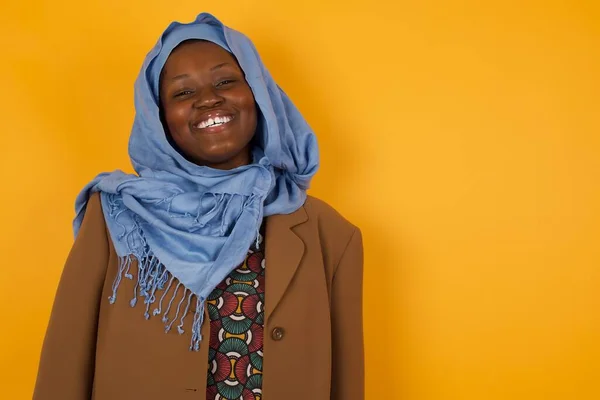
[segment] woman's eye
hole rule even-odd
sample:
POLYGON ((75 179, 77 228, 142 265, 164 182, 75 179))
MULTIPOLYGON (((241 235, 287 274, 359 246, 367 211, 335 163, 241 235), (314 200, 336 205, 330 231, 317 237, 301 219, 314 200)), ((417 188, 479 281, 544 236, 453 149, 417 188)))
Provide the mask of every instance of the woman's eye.
POLYGON ((215 86, 220 87, 224 85, 227 85, 232 83, 236 81, 232 79, 226 79, 221 81, 215 86))
POLYGON ((183 90, 175 93, 174 97, 178 98, 179 97, 185 96, 190 94, 193 92, 190 90, 183 90))

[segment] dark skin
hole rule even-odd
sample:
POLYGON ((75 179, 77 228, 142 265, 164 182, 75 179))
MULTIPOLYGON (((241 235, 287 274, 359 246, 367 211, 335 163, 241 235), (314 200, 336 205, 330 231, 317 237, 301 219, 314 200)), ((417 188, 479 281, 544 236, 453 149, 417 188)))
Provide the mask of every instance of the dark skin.
POLYGON ((198 165, 227 170, 246 165, 251 164, 251 143, 257 127, 257 111, 254 96, 235 58, 221 47, 211 42, 195 40, 183 43, 173 50, 164 66, 160 81, 160 103, 163 120, 168 134, 181 153, 190 161, 198 165))

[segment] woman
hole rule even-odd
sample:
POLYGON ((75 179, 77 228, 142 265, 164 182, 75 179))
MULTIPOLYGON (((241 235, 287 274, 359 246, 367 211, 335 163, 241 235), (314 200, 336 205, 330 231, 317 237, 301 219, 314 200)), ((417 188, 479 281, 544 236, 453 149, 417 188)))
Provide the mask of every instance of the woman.
POLYGON ((202 399, 363 399, 362 280, 362 243, 360 231, 323 202, 306 195, 306 190, 319 165, 315 136, 296 108, 274 82, 249 39, 205 13, 189 24, 171 23, 147 57, 135 85, 136 115, 128 149, 137 176, 118 171, 100 175, 81 192, 76 202, 75 242, 63 271, 44 342, 34 396, 36 400, 202 399))

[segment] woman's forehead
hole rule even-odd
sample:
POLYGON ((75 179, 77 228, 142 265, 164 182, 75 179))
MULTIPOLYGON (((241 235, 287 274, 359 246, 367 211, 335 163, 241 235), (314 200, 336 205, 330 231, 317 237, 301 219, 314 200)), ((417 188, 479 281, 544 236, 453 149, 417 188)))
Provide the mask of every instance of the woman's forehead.
POLYGON ((176 70, 188 67, 197 67, 201 65, 204 68, 214 70, 225 67, 233 67, 237 69, 241 69, 235 57, 229 52, 218 45, 209 41, 199 40, 189 40, 182 43, 175 48, 168 57, 163 68, 161 75, 165 75, 170 74, 171 70, 176 70))
POLYGON ((172 50, 167 59, 171 58, 175 54, 182 53, 182 52, 194 54, 204 54, 202 55, 220 54, 224 56, 231 56, 231 53, 219 45, 210 41, 199 39, 191 39, 183 41, 179 44, 172 50))

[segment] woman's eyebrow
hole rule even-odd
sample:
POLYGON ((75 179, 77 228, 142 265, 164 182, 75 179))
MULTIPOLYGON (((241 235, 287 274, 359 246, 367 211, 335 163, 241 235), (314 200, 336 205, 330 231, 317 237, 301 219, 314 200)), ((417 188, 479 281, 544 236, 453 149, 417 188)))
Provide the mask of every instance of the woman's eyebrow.
POLYGON ((231 64, 227 62, 223 62, 225 63, 222 63, 212 67, 210 70, 213 71, 221 68, 225 66, 231 64))
POLYGON ((189 76, 189 74, 179 74, 181 75, 177 75, 171 78, 170 81, 174 81, 186 78, 190 77, 189 76))
MULTIPOLYGON (((210 68, 210 70, 211 72, 231 64, 228 62, 224 62, 210 68)), ((182 79, 190 77, 189 76, 189 74, 180 74, 171 78, 170 81, 174 81, 182 79)))

